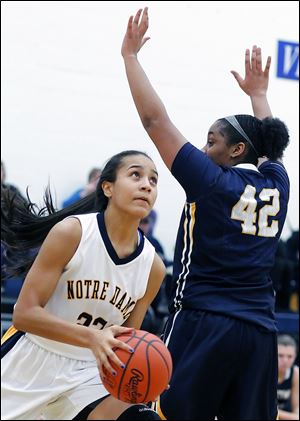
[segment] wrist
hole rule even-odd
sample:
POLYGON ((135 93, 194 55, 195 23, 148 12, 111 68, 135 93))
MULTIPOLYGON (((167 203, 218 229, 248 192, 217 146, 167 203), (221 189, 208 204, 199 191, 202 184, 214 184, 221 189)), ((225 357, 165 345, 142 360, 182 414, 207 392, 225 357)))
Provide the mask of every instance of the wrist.
POLYGON ((267 92, 265 91, 260 91, 262 92, 257 92, 250 94, 251 99, 258 99, 267 98, 267 92))
POLYGON ((131 59, 137 60, 137 54, 132 53, 128 54, 130 53, 123 55, 123 59, 126 61, 127 60, 133 60, 131 59))
POLYGON ((82 346, 87 348, 92 349, 93 346, 95 341, 96 331, 94 328, 82 326, 81 337, 83 344, 82 342, 82 346))

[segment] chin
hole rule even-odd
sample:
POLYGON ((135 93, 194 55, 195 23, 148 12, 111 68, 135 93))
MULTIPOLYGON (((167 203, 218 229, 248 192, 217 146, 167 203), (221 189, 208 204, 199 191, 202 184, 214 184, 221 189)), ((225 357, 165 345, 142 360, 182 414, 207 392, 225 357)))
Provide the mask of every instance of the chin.
POLYGON ((138 211, 138 216, 141 220, 142 219, 148 216, 151 210, 149 209, 146 210, 145 208, 142 212, 142 209, 139 213, 138 211))

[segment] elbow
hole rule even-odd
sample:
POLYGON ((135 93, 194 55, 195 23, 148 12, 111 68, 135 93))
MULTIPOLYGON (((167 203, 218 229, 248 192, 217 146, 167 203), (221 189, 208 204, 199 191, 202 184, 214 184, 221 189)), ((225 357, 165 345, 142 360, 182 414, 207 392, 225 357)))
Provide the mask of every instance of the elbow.
POLYGON ((14 308, 13 315, 12 319, 13 325, 16 329, 22 331, 26 331, 27 329, 27 322, 29 318, 30 320, 30 315, 28 309, 20 308, 20 305, 17 303, 14 308))
POLYGON ((155 120, 151 117, 147 116, 144 117, 143 116, 141 120, 143 125, 143 126, 147 132, 148 131, 152 129, 151 128, 153 125, 155 120))
POLYGON ((23 329, 20 318, 14 314, 13 317, 12 322, 15 329, 19 331, 22 331, 23 329))
POLYGON ((18 330, 22 330, 23 328, 22 320, 24 323, 24 312, 21 311, 15 306, 13 313, 13 319, 12 317, 13 326, 18 330), (23 316, 22 318, 22 314, 23 312, 23 316))
POLYGON ((167 126, 170 122, 170 120, 167 114, 160 116, 151 116, 147 115, 142 117, 141 119, 143 126, 148 133, 152 132, 152 131, 157 129, 159 130, 167 126))

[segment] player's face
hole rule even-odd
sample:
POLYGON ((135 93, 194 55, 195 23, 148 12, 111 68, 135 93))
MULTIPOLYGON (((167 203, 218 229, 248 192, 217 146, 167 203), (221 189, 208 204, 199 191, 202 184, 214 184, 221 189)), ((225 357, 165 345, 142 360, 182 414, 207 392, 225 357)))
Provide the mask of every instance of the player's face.
POLYGON ((290 368, 293 364, 295 360, 296 354, 295 348, 292 346, 290 346, 278 345, 278 368, 280 372, 284 372, 290 368))
POLYGON ((232 162, 231 157, 231 147, 227 145, 224 133, 222 132, 220 122, 215 122, 210 128, 208 132, 207 141, 206 145, 201 149, 212 161, 219 165, 231 166, 232 162))
POLYGON ((153 161, 143 155, 134 155, 123 158, 123 164, 118 171, 116 181, 110 184, 111 191, 110 204, 114 205, 120 210, 124 211, 135 217, 142 218, 148 215, 154 204, 157 197, 157 190, 158 174, 153 161))

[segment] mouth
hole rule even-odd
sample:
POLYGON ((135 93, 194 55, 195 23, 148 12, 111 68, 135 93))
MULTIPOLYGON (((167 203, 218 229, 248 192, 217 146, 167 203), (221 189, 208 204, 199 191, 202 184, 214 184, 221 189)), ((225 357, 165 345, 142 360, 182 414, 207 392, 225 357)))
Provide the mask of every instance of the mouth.
POLYGON ((148 199, 149 198, 143 197, 139 197, 134 199, 136 201, 141 201, 147 203, 149 206, 150 204, 150 203, 148 199))

